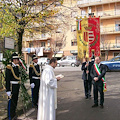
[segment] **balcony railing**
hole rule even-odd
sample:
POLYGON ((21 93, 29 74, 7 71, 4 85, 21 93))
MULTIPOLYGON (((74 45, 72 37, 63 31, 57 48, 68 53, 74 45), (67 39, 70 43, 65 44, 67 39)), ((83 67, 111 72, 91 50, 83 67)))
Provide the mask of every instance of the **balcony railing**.
POLYGON ((103 50, 108 50, 115 49, 113 50, 118 49, 120 49, 120 43, 114 43, 106 45, 102 44, 100 45, 100 49, 103 50))
POLYGON ((114 26, 110 27, 100 27, 100 30, 101 34, 112 33, 120 33, 120 27, 118 26, 114 26))
POLYGON ((108 3, 120 2, 120 0, 78 0, 77 5, 81 7, 91 6, 94 5, 98 5, 108 3))
MULTIPOLYGON (((102 18, 111 17, 120 16, 120 10, 115 10, 109 11, 108 9, 108 11, 94 12, 93 12, 96 17, 100 17, 99 16, 102 18)), ((82 14, 84 15, 79 15, 83 17, 85 16, 88 17, 88 14, 82 14)))
MULTIPOLYGON (((31 53, 35 53, 36 51, 39 52, 41 47, 32 47, 30 48, 22 48, 22 52, 31 53)), ((52 51, 51 48, 42 47, 43 48, 43 52, 46 53, 48 53, 52 51)))

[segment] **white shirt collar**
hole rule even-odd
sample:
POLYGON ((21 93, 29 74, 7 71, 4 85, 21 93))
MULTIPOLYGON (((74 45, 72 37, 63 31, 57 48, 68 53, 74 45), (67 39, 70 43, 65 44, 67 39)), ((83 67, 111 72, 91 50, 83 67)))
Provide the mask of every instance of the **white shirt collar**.
POLYGON ((100 67, 101 62, 100 64, 99 62, 98 67, 100 67))
POLYGON ((14 67, 18 66, 12 62, 12 66, 14 67))
POLYGON ((38 65, 36 64, 38 63, 33 62, 34 66, 38 65))

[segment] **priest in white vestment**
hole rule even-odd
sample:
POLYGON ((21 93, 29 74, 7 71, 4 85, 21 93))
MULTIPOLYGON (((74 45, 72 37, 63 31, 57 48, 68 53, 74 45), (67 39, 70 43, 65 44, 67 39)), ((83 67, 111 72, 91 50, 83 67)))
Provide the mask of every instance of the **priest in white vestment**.
POLYGON ((56 115, 57 101, 56 102, 57 98, 56 93, 57 85, 57 81, 60 80, 60 77, 58 77, 56 78, 54 73, 54 69, 57 65, 57 60, 54 58, 53 57, 50 61, 50 65, 46 65, 44 69, 41 77, 41 81, 39 95, 38 110, 37 120, 56 120, 56 115))

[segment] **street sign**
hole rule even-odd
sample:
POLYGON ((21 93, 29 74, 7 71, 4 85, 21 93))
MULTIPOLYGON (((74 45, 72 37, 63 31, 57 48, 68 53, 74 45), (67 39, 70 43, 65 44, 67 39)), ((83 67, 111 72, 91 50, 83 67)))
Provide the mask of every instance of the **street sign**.
POLYGON ((7 37, 5 37, 4 40, 4 47, 8 49, 14 49, 14 41, 15 43, 14 39, 7 37))

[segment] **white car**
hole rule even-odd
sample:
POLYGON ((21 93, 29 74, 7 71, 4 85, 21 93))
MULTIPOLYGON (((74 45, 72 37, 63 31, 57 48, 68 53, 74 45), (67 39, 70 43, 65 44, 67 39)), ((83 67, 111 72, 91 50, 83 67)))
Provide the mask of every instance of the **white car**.
POLYGON ((57 65, 58 67, 63 66, 63 67, 66 66, 70 66, 74 67, 77 66, 77 68, 80 64, 80 61, 77 60, 77 56, 66 56, 57 61, 57 65))
POLYGON ((42 57, 38 59, 38 64, 40 65, 43 64, 41 65, 45 65, 49 64, 50 59, 46 57, 42 57))

